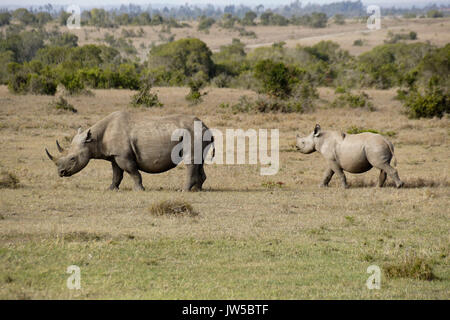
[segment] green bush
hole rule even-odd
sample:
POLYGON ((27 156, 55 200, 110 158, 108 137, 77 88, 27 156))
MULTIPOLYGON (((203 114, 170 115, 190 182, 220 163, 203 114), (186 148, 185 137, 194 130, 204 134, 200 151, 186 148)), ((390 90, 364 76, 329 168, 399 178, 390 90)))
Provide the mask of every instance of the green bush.
POLYGON ((334 22, 339 25, 344 25, 345 23, 345 17, 341 14, 337 14, 332 18, 334 18, 334 22))
POLYGON ((427 12, 427 17, 430 18, 440 18, 444 17, 444 14, 441 12, 437 10, 431 10, 427 12))
POLYGON ((390 88, 397 85, 400 85, 404 76, 412 70, 417 68, 420 64, 424 57, 434 50, 432 46, 428 44, 422 43, 407 44, 403 43, 387 44, 376 47, 370 51, 360 55, 356 66, 361 73, 361 85, 383 89, 390 88))
POLYGON ((29 91, 34 94, 45 95, 53 95, 56 93, 57 89, 57 82, 52 78, 48 76, 35 74, 31 74, 29 86, 29 91))
POLYGON ((74 73, 66 72, 59 76, 59 82, 64 86, 67 91, 68 94, 73 95, 81 93, 85 88, 85 86, 81 78, 80 73, 74 73))
POLYGON ((388 44, 391 44, 396 43, 401 40, 417 40, 417 33, 413 31, 410 32, 405 34, 395 34, 390 31, 389 30, 388 36, 388 40, 383 41, 388 44))
POLYGON ((270 11, 263 12, 260 17, 261 23, 261 24, 266 26, 271 25, 281 26, 285 26, 289 24, 289 20, 284 17, 284 16, 274 13, 270 11))
POLYGON ((403 98, 404 106, 406 107, 408 116, 415 119, 422 118, 430 118, 435 117, 442 118, 445 113, 450 114, 450 95, 441 88, 435 85, 430 84, 423 94, 418 89, 414 89, 407 93, 403 98))
POLYGON ((199 73, 190 78, 188 82, 188 85, 190 89, 189 93, 185 97, 187 101, 191 102, 191 104, 197 104, 201 102, 203 98, 200 98, 208 93, 201 93, 200 90, 205 86, 206 82, 206 76, 204 73, 200 72, 199 73))
POLYGON ((209 17, 201 16, 199 19, 199 23, 197 28, 199 32, 200 31, 204 31, 209 29, 215 22, 215 20, 214 19, 209 17))
POLYGON ((250 68, 248 63, 246 59, 245 44, 238 39, 233 39, 232 44, 220 47, 220 51, 212 55, 212 59, 215 63, 217 72, 224 73, 229 75, 236 76, 243 72, 244 70, 248 70, 250 68))
POLYGON ((257 18, 257 14, 255 12, 251 11, 247 11, 245 14, 244 18, 241 20, 241 24, 245 26, 253 26, 257 24, 253 21, 257 18))
POLYGON ((68 101, 61 96, 60 97, 53 101, 49 103, 49 107, 58 111, 68 111, 73 113, 77 113, 77 109, 73 108, 75 107, 69 103, 68 102, 68 101))
POLYGON ((363 46, 364 44, 364 43, 362 39, 358 39, 353 42, 353 46, 363 46))
POLYGON ((380 132, 376 130, 372 129, 366 129, 359 127, 355 126, 351 126, 346 132, 349 134, 356 134, 368 132, 378 134, 380 134, 380 132))
POLYGON ((131 102, 131 106, 135 107, 139 107, 142 106, 147 108, 154 107, 162 107, 163 105, 159 100, 157 94, 155 94, 151 93, 152 83, 152 81, 148 80, 142 82, 138 93, 132 96, 131 102))
POLYGON ((281 62, 275 62, 271 60, 262 60, 255 65, 254 72, 255 78, 262 82, 262 92, 267 94, 270 96, 278 98, 286 98, 291 94, 294 84, 298 82, 298 70, 287 66, 281 62))
POLYGON ((359 94, 353 94, 349 92, 344 92, 346 93, 341 94, 331 103, 331 107, 336 108, 350 107, 351 108, 366 108, 371 111, 374 111, 375 109, 372 102, 369 101, 370 98, 368 94, 364 92, 360 92, 359 94))
POLYGON ((12 17, 10 13, 6 11, 7 12, 0 12, 0 27, 5 25, 9 25, 10 23, 11 17, 12 17))

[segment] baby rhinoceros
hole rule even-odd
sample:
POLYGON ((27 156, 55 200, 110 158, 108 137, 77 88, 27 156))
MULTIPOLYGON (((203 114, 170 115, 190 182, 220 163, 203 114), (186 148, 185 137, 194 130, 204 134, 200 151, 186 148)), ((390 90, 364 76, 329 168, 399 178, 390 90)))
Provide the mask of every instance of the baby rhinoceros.
POLYGON ((80 129, 73 139, 69 149, 64 151, 56 140, 58 151, 63 155, 59 157, 53 156, 45 149, 48 156, 56 165, 59 176, 66 177, 73 175, 83 169, 91 159, 102 159, 111 162, 113 175, 110 190, 117 190, 122 180, 124 171, 128 173, 134 181, 135 189, 144 190, 140 171, 150 173, 159 173, 167 171, 175 167, 182 161, 183 151, 190 154, 188 162, 184 156, 187 169, 187 180, 183 190, 190 191, 194 186, 200 190, 206 178, 203 166, 206 155, 214 140, 209 129, 197 117, 185 115, 174 115, 163 117, 150 117, 141 113, 131 113, 120 111, 111 114, 84 131, 80 129), (185 133, 175 133, 180 131, 185 133))
MULTIPOLYGON (((344 171, 352 173, 363 173, 369 170, 373 167, 380 169, 378 186, 383 187, 387 174, 393 179, 398 189, 404 185, 398 175, 397 170, 390 166, 391 159, 395 157, 393 144, 381 135, 368 132, 357 134, 345 134, 335 131, 322 131, 320 125, 317 124, 313 132, 308 137, 300 137, 297 133, 297 139, 296 146, 299 151, 305 154, 309 154, 315 151, 320 152, 327 162, 328 167, 325 172, 321 187, 326 187, 334 174, 338 174, 344 188, 348 187, 344 171)), ((395 159, 393 164, 396 165, 395 159)))

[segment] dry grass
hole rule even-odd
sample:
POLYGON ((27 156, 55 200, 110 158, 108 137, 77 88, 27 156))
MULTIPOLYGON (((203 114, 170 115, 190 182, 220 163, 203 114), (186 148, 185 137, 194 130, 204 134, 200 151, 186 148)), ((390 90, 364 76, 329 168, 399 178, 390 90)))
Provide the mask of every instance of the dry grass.
MULTIPOLYGON (((79 112, 59 114, 47 107, 54 97, 10 94, 5 86, 0 86, 0 167, 20 180, 20 189, 0 188, 0 297, 17 299, 40 298, 57 298, 250 299, 348 298, 373 299, 447 299, 450 285, 449 228, 450 118, 413 120, 407 118, 400 103, 394 99, 397 90, 365 90, 371 97, 376 111, 328 108, 336 95, 332 88, 319 88, 321 105, 316 111, 305 114, 242 114, 218 107, 221 103, 236 104, 241 96, 256 97, 254 92, 244 90, 207 88, 208 93, 198 105, 191 107, 185 98, 189 88, 153 88, 165 107, 146 109, 128 107, 134 91, 126 90, 93 90, 94 95, 70 96, 69 101, 79 112), (142 174, 146 192, 133 192, 131 180, 126 174, 119 193, 105 191, 111 180, 111 167, 106 161, 92 161, 84 170, 70 178, 58 178, 54 164, 46 157, 44 147, 56 153, 55 138, 66 148, 79 127, 86 128, 116 110, 154 115, 195 114, 211 128, 280 129, 280 170, 276 176, 264 177, 259 175, 259 167, 251 165, 207 165, 204 192, 180 193, 186 173, 182 166, 158 175, 142 174), (333 178, 329 188, 318 188, 327 164, 319 154, 303 155, 295 151, 295 135, 310 133, 317 122, 326 130, 340 130, 344 132, 353 127, 397 133, 387 138, 394 143, 399 174, 407 186, 397 191, 388 177, 386 188, 375 188, 379 173, 374 169, 362 175, 346 174, 351 189, 341 190, 338 179, 333 178), (393 273, 427 274, 428 265, 441 281, 418 281, 414 278, 388 277, 376 293, 365 288, 368 264, 385 266, 393 273), (82 291, 75 293, 65 288, 66 267, 73 264, 80 265, 83 275, 82 291), (396 260, 411 249, 426 260, 409 264, 396 260), (175 212, 194 210, 202 214, 192 218, 189 214, 175 215, 167 201, 180 202, 175 212), (162 216, 148 213, 153 206, 162 216)), ((245 40, 249 47, 286 39, 287 45, 312 44, 320 40, 334 39, 356 54, 382 43, 388 30, 360 33, 357 24, 318 30, 293 27, 255 27, 259 39, 245 40), (363 47, 355 47, 351 44, 358 38, 365 39, 363 47)), ((403 28, 418 32, 419 39, 441 45, 448 42, 448 19, 432 21, 386 21, 386 26, 399 32, 403 28)), ((209 35, 199 34, 213 49, 230 42, 235 33, 214 28, 209 35)), ((101 36, 106 30, 90 28, 88 41, 84 41, 84 31, 80 29, 82 44, 101 36)), ((147 27, 145 38, 135 40, 149 42, 157 37, 158 28, 147 27)), ((199 35, 192 29, 172 30, 179 37, 199 35)), ((14 180, 5 175, 8 185, 14 180)))
POLYGON ((199 214, 193 208, 191 204, 185 201, 177 200, 165 200, 152 204, 149 208, 150 213, 156 216, 168 215, 169 216, 196 216, 199 214))
MULTIPOLYGON (((207 298, 364 298, 447 298, 450 278, 448 246, 449 214, 449 118, 413 120, 402 114, 402 107, 394 98, 396 90, 368 90, 377 111, 341 109, 337 112, 325 106, 335 98, 334 90, 326 88, 318 90, 324 106, 309 114, 236 114, 218 107, 220 103, 236 103, 242 95, 254 96, 251 91, 208 88, 209 93, 198 106, 189 106, 185 98, 189 88, 154 88, 165 107, 142 110, 128 107, 133 92, 128 90, 95 90, 95 96, 74 96, 69 99, 79 113, 54 114, 46 109, 53 97, 11 95, 3 85, 0 89, 0 127, 2 150, 0 161, 4 170, 15 173, 22 187, 17 189, 0 189, 0 279, 15 279, 1 284, 0 297, 7 298, 207 298), (54 165, 45 155, 44 147, 56 153, 55 139, 66 148, 79 126, 86 128, 111 112, 124 109, 137 113, 160 115, 179 113, 197 115, 211 128, 280 129, 280 170, 276 176, 264 177, 259 175, 259 167, 250 165, 208 165, 205 169, 207 176, 203 192, 180 193, 185 177, 183 166, 158 175, 142 174, 146 192, 132 192, 132 181, 126 174, 119 192, 105 192, 111 178, 111 166, 105 161, 92 161, 84 170, 70 178, 59 178, 54 165), (377 188, 378 170, 372 170, 362 175, 347 175, 351 189, 341 190, 338 179, 333 178, 329 188, 318 189, 326 164, 319 154, 301 155, 293 149, 296 133, 309 133, 317 122, 324 128, 345 131, 352 126, 396 133, 390 140, 394 143, 400 177, 405 181, 407 188, 396 190, 388 177, 386 188, 377 188), (408 278, 387 278, 377 294, 365 290, 368 264, 386 265, 385 254, 391 257, 402 256, 410 247, 433 262, 433 272, 441 281, 418 281, 408 278), (201 216, 167 214, 159 215, 149 214, 149 207, 168 199, 186 204, 190 204, 201 216), (65 289, 65 269, 72 264, 80 265, 84 274, 83 291, 74 294, 65 289)), ((164 204, 158 211, 167 212, 164 204)))

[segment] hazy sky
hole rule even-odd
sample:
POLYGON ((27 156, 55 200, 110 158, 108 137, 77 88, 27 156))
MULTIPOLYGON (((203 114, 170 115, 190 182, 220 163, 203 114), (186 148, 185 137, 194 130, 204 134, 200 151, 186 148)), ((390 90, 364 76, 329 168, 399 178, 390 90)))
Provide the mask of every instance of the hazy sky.
MULTIPOLYGON (((0 0, 0 7, 10 6, 37 6, 49 3, 54 4, 62 5, 77 4, 81 6, 96 6, 98 7, 111 5, 130 4, 130 3, 137 4, 146 5, 150 4, 155 5, 179 5, 187 3, 191 5, 205 4, 210 3, 216 5, 228 5, 232 4, 236 5, 243 4, 249 6, 255 6, 259 4, 262 4, 266 6, 276 6, 288 4, 295 0, 149 0, 99 0, 95 1, 89 0, 0 0)), ((450 4, 450 0, 437 0, 433 1, 415 0, 361 0, 366 4, 375 4, 389 6, 396 6, 423 5, 430 3, 445 4, 450 4)), ((302 4, 313 3, 317 3, 319 4, 335 2, 339 2, 339 0, 301 0, 302 4)))

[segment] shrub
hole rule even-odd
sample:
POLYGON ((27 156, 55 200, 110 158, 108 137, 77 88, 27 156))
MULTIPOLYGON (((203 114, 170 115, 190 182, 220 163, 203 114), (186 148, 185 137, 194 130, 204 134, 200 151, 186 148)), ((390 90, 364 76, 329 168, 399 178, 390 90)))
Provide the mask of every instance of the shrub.
POLYGON ((388 44, 391 44, 396 43, 401 40, 417 40, 417 33, 413 31, 410 32, 405 34, 395 34, 390 31, 388 34, 388 40, 383 41, 388 44))
POLYGON ((190 89, 189 93, 185 97, 187 101, 191 102, 193 104, 197 104, 201 102, 203 98, 200 98, 208 93, 201 93, 200 90, 204 87, 206 83, 205 78, 206 78, 204 74, 200 72, 199 73, 189 79, 188 84, 188 85, 190 89))
POLYGON ((251 11, 247 11, 245 14, 244 18, 241 20, 241 24, 245 26, 253 26, 257 24, 253 21, 257 18, 257 14, 255 12, 251 11))
POLYGON ((197 216, 198 214, 193 208, 191 204, 185 201, 177 200, 164 200, 166 201, 155 202, 149 209, 150 213, 157 216, 169 215, 172 216, 197 216))
POLYGON ((344 25, 345 23, 345 17, 341 14, 337 14, 332 18, 334 18, 334 22, 339 25, 344 25))
POLYGON ((358 39, 353 42, 353 46, 363 46, 364 43, 362 39, 358 39))
POLYGON ((229 87, 231 79, 231 77, 224 73, 219 74, 219 75, 212 79, 212 82, 216 87, 221 88, 229 87))
POLYGON ((284 26, 288 25, 289 21, 289 20, 285 18, 285 17, 267 10, 266 12, 262 13, 260 17, 261 23, 261 24, 266 26, 271 25, 284 26))
POLYGON ((30 81, 29 86, 29 91, 32 93, 42 95, 53 95, 56 93, 57 87, 57 83, 54 79, 44 75, 32 74, 29 80, 30 81))
POLYGON ((351 126, 346 132, 349 134, 357 134, 367 132, 378 134, 380 134, 381 133, 376 130, 372 129, 366 129, 359 127, 355 126, 351 126))
POLYGON ((6 11, 7 12, 0 12, 0 27, 5 25, 9 25, 10 23, 11 18, 11 14, 10 13, 6 11))
POLYGON ((68 111, 73 113, 77 113, 77 109, 75 109, 73 105, 69 104, 68 101, 61 96, 60 97, 53 101, 49 103, 49 107, 58 111, 68 111))
POLYGON ((31 75, 26 71, 22 68, 22 66, 16 63, 10 63, 8 66, 8 70, 10 74, 8 81, 8 88, 11 92, 15 93, 22 94, 27 92, 29 87, 29 80, 31 75))
POLYGON ((147 108, 154 107, 162 107, 163 105, 159 100, 157 94, 155 94, 151 93, 152 83, 152 81, 148 80, 147 81, 143 81, 141 85, 138 93, 132 96, 131 105, 134 107, 138 107, 143 106, 147 108))
POLYGON ((253 31, 248 31, 244 28, 236 28, 236 29, 241 37, 247 37, 251 38, 256 39, 257 37, 256 33, 253 31))
POLYGON ((80 73, 79 73, 66 72, 61 75, 59 80, 62 85, 64 86, 67 91, 68 94, 73 95, 81 93, 84 90, 85 86, 80 76, 80 73))
POLYGON ((420 90, 415 88, 406 93, 402 99, 406 108, 408 116, 415 119, 422 118, 430 118, 435 117, 442 118, 445 113, 450 114, 450 95, 437 85, 430 84, 423 94, 420 90))
POLYGON ((346 132, 349 134, 357 134, 367 132, 384 135, 387 136, 392 137, 396 136, 396 132, 392 131, 381 132, 374 129, 366 129, 359 127, 355 126, 351 126, 346 132))
POLYGON ((328 19, 326 14, 324 13, 313 12, 311 15, 311 19, 310 26, 314 28, 325 28, 327 24, 328 19))
POLYGON ((199 20, 198 28, 197 26, 198 31, 204 31, 209 29, 215 22, 215 20, 214 19, 209 17, 201 16, 199 20))
POLYGON ((279 98, 283 98, 287 97, 291 94, 294 84, 298 81, 297 77, 298 73, 296 69, 288 67, 284 63, 280 62, 275 62, 271 60, 267 59, 258 62, 254 68, 254 72, 255 78, 262 82, 262 92, 266 93, 270 96, 279 98))
POLYGON ((78 43, 78 37, 75 35, 71 33, 65 32, 49 39, 50 40, 50 44, 54 46, 65 47, 77 47, 78 43))
POLYGON ((430 18, 442 18, 444 16, 443 13, 437 10, 429 10, 427 13, 427 17, 430 18))
POLYGON ((19 187, 19 180, 16 175, 7 171, 3 170, 1 170, 0 173, 0 188, 6 188, 15 189, 19 187))
POLYGON ((213 54, 212 57, 213 60, 216 65, 216 69, 217 73, 225 73, 234 76, 238 75, 245 70, 249 69, 249 65, 246 59, 245 44, 238 39, 233 39, 230 45, 221 46, 219 52, 213 54))
POLYGON ((360 92, 359 94, 353 94, 349 92, 344 92, 346 93, 341 94, 332 102, 331 107, 336 108, 348 107, 353 108, 366 108, 370 110, 370 111, 374 111, 375 110, 373 104, 369 100, 370 98, 368 94, 364 92, 360 92))

